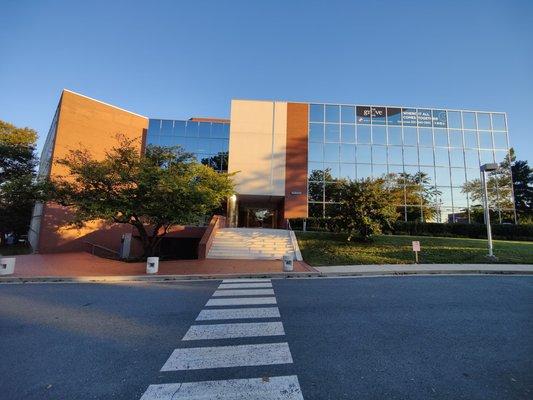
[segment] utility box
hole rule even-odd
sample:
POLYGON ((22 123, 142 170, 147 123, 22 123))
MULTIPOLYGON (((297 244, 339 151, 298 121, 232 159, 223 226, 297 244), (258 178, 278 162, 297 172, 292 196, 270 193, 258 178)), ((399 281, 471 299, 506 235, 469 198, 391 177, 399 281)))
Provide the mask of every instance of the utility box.
POLYGON ((121 259, 128 259, 130 256, 131 247, 132 235, 131 233, 126 233, 122 235, 121 240, 120 254, 119 255, 121 259))
POLYGON ((0 261, 0 275, 9 275, 14 273, 15 264, 15 260, 17 260, 13 257, 9 257, 11 258, 1 258, 0 261))
POLYGON ((156 274, 158 271, 159 257, 149 257, 147 258, 146 273, 149 274, 156 274))
POLYGON ((293 257, 291 254, 288 254, 284 255, 282 260, 283 264, 283 271, 286 272, 292 272, 293 270, 293 257))

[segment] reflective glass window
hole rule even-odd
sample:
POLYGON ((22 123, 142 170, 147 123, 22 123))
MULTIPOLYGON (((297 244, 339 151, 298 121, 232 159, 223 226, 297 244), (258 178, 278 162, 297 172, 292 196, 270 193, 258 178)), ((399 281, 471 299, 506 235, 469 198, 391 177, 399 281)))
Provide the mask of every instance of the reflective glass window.
POLYGON ((487 131, 480 131, 478 135, 479 135, 479 146, 480 148, 491 149, 493 148, 491 132, 487 131))
MULTIPOLYGON (((222 137, 228 139, 229 139, 230 125, 225 123, 226 124, 221 124, 222 126, 222 137)), ((215 125, 214 123, 213 125, 215 125)))
POLYGON ((355 125, 348 125, 344 124, 342 125, 341 126, 341 141, 345 143, 355 143, 355 125))
POLYGON ((494 140, 494 144, 495 148, 502 149, 507 149, 507 136, 505 132, 500 132, 494 131, 493 134, 494 140))
POLYGON ((375 164, 386 164, 387 162, 387 150, 386 146, 381 146, 375 145, 373 146, 372 147, 372 151, 373 155, 372 162, 375 164))
POLYGON ((175 136, 181 136, 181 137, 185 136, 185 121, 174 121, 174 127, 173 131, 175 136))
POLYGON ((491 122, 490 115, 487 113, 477 113, 477 118, 478 130, 490 130, 491 128, 491 122))
POLYGON ((419 128, 419 145, 422 146, 433 146, 433 133, 431 128, 419 128))
POLYGON ((357 123, 360 124, 370 124, 371 122, 371 108, 368 106, 357 106, 356 109, 356 113, 357 123))
POLYGON ((371 108, 372 112, 371 114, 372 124, 375 125, 385 125, 386 123, 386 109, 383 107, 373 107, 371 108))
POLYGON ((448 150, 447 148, 435 148, 435 165, 440 166, 449 166, 448 150))
POLYGON ((449 132, 449 136, 450 146, 453 147, 463 147, 463 138, 462 131, 458 130, 450 130, 449 132))
POLYGON ((464 131, 464 137, 465 147, 468 148, 476 148, 478 147, 477 140, 477 132, 473 131, 464 131))
POLYGON ((348 163, 355 163, 355 145, 349 144, 341 144, 341 159, 340 157, 341 162, 348 163))
POLYGON ((357 167, 357 179, 363 179, 370 178, 372 177, 371 170, 371 165, 367 164, 358 164, 357 167))
POLYGON ((456 167, 464 167, 464 160, 463 149, 450 149, 450 160, 451 166, 456 167))
POLYGON ((417 114, 418 126, 423 127, 431 127, 432 125, 432 114, 431 110, 425 109, 418 109, 417 114))
POLYGON ((420 166, 420 173, 421 175, 424 179, 423 186, 427 188, 435 185, 435 178, 434 167, 426 166, 420 166))
POLYGON ((480 150, 479 154, 480 158, 480 161, 481 165, 488 163, 493 163, 494 161, 493 154, 492 150, 480 150))
POLYGON ((158 145, 166 147, 169 147, 174 146, 175 142, 174 144, 173 137, 171 136, 165 136, 161 135, 160 137, 159 135, 159 141, 158 145))
POLYGON ((323 155, 323 144, 321 143, 310 143, 309 146, 309 160, 312 161, 318 161, 322 162, 324 158, 323 155))
POLYGON ((434 110, 432 111, 433 117, 433 126, 439 128, 446 128, 447 126, 447 112, 444 110, 434 110))
POLYGON ((401 109, 399 108, 387 108, 387 121, 389 125, 401 125, 401 109))
POLYGON ((212 135, 210 135, 211 127, 211 123, 204 122, 200 122, 199 127, 199 137, 202 138, 208 138, 212 135))
POLYGON ((347 164, 341 163, 340 166, 340 176, 341 178, 353 180, 356 179, 356 175, 355 164, 347 164))
POLYGON ((346 123, 355 123, 355 107, 353 106, 343 106, 345 105, 341 106, 341 122, 346 123))
POLYGON ((148 133, 151 134, 155 134, 155 135, 159 134, 161 125, 161 120, 159 119, 150 119, 149 122, 148 133))
POLYGON ((323 179, 323 163, 313 162, 309 162, 308 165, 309 180, 312 181, 322 181, 323 179))
POLYGON ((331 181, 339 178, 339 164, 340 163, 337 162, 333 163, 324 163, 324 177, 325 181, 331 181))
POLYGON ((506 150, 497 150, 493 153, 495 153, 495 162, 497 163, 501 163, 507 160, 507 155, 508 154, 506 150))
POLYGON ((228 144, 226 140, 222 139, 211 139, 211 143, 210 152, 214 153, 215 154, 222 152, 227 151, 227 148, 228 144))
POLYGON ((452 192, 453 198, 454 208, 458 208, 463 209, 461 208, 466 208, 468 205, 467 194, 463 193, 460 187, 455 187, 457 188, 452 188, 452 192))
POLYGON ((463 112, 463 128, 466 129, 476 129, 476 118, 475 113, 471 112, 463 112))
POLYGON ((436 183, 439 187, 440 191, 442 186, 449 186, 451 185, 450 178, 450 172, 449 168, 437 167, 435 168, 436 178, 436 183))
POLYGON ((359 125, 357 127, 357 143, 364 144, 369 144, 371 141, 371 126, 359 125))
POLYGON ((371 163, 371 151, 370 146, 364 145, 360 145, 356 147, 356 159, 357 163, 371 163))
POLYGON ((451 180, 452 185, 458 187, 462 187, 465 183, 466 181, 465 172, 464 168, 451 168, 451 180))
POLYGON ((186 124, 186 136, 191 137, 198 137, 198 122, 191 121, 187 121, 186 124))
POLYGON ((372 173, 374 178, 381 178, 386 176, 387 174, 387 167, 386 165, 382 165, 374 164, 372 167, 372 173))
MULTIPOLYGON (((335 195, 339 187, 339 185, 336 181, 331 183, 326 183, 324 186, 325 197, 324 197, 326 202, 330 202, 335 201, 335 195)), ((328 211, 327 207, 326 209, 326 213, 328 211)))
POLYGON ((388 142, 389 144, 400 145, 402 144, 402 128, 400 127, 393 127, 389 126, 388 129, 388 142))
POLYGON ((326 114, 326 122, 334 122, 338 123, 340 120, 340 110, 338 105, 326 105, 326 110, 325 108, 326 114))
MULTIPOLYGON (((401 164, 401 161, 400 162, 400 163, 396 162, 397 165, 389 165, 389 171, 390 173, 399 174, 404 172, 403 167, 401 164)), ((389 158, 390 156, 390 151, 389 153, 389 158)), ((400 157, 400 161, 401 159, 400 157)))
POLYGON ((325 124, 325 141, 327 142, 331 142, 338 143, 340 140, 340 125, 338 124, 325 124))
POLYGON ((386 131, 386 127, 384 126, 373 126, 372 129, 372 140, 374 144, 386 144, 387 142, 386 131))
POLYGON ((389 146, 388 150, 388 154, 389 164, 403 165, 402 164, 402 147, 398 146, 389 146))
POLYGON ((404 147, 403 150, 404 160, 404 164, 407 165, 418 165, 418 159, 417 148, 415 147, 404 147))
POLYGON ((323 122, 324 120, 324 105, 322 104, 311 104, 310 107, 310 121, 317 122, 323 122))
POLYGON ((417 139, 417 132, 416 128, 404 127, 403 132, 404 140, 404 144, 407 145, 413 145, 413 146, 417 145, 418 140, 417 139))
POLYGON ((191 152, 196 153, 198 148, 198 139, 196 138, 187 137, 186 139, 185 137, 184 147, 187 152, 191 152))
POLYGON ((465 161, 467 168, 479 168, 480 164, 479 163, 478 152, 479 151, 475 150, 466 149, 465 152, 465 161))
POLYGON ((505 115, 501 113, 492 113, 492 124, 493 130, 501 130, 499 131, 506 130, 506 128, 505 115))
POLYGON ((324 183, 322 182, 309 182, 309 187, 308 191, 309 195, 309 200, 312 201, 317 201, 321 202, 323 201, 324 191, 324 183))
POLYGON ((213 123, 211 129, 211 137, 214 138, 221 138, 225 137, 223 133, 223 125, 225 124, 217 123, 213 123))
POLYGON ((431 148, 421 148, 419 152, 420 165, 430 166, 434 166, 433 149, 431 148))
POLYGON ((197 146, 197 152, 200 153, 209 153, 210 151, 210 146, 212 151, 212 153, 217 153, 217 144, 213 143, 209 143, 209 141, 217 140, 219 139, 215 139, 201 138, 202 139, 198 139, 197 146))
POLYGON ((339 160, 339 146, 338 144, 330 143, 326 143, 324 146, 324 161, 326 162, 331 161, 338 162, 339 160))
POLYGON ((323 142, 324 140, 324 124, 318 123, 310 123, 309 132, 309 140, 312 142, 323 142))
POLYGON ((171 120, 162 120, 161 129, 161 135, 170 136, 172 136, 173 125, 173 121, 171 120))
POLYGON ((479 167, 475 169, 471 168, 468 168, 465 170, 466 174, 466 178, 468 182, 478 181, 480 178, 480 172, 479 167))
POLYGON ((447 131, 442 129, 435 129, 434 132, 435 146, 444 146, 444 147, 448 146, 448 138, 447 131))
POLYGON ((402 121, 404 126, 416 126, 417 124, 417 110, 415 109, 409 108, 405 108, 403 109, 402 110, 402 121))
POLYGON ((309 217, 320 218, 322 219, 324 210, 323 209, 324 204, 322 203, 309 203, 309 217))
POLYGON ((458 111, 448 111, 448 127, 451 128, 462 129, 461 113, 458 111))

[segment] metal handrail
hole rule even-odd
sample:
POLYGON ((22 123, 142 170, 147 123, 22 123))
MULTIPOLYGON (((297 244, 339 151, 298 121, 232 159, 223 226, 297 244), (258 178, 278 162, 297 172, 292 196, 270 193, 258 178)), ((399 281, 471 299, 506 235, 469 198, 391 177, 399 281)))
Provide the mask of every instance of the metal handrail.
POLYGON ((90 245, 91 247, 91 254, 93 255, 95 254, 94 251, 95 248, 101 249, 111 253, 117 256, 118 258, 120 255, 121 254, 117 251, 112 249, 110 249, 104 246, 93 243, 88 241, 84 241, 84 243, 90 245))

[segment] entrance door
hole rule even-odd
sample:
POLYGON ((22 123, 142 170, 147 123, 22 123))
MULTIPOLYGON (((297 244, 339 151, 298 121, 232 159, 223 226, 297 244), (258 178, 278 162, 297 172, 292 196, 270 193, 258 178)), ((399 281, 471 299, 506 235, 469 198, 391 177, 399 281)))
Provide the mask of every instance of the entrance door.
POLYGON ((246 208, 246 227, 255 228, 259 227, 262 228, 275 228, 277 219, 277 210, 273 209, 265 208, 246 208))

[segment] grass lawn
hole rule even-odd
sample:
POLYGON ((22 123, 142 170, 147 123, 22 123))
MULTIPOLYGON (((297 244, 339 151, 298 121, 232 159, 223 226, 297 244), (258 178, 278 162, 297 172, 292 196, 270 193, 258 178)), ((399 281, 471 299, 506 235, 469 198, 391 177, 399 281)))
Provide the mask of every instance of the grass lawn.
MULTIPOLYGON (((418 240, 421 244, 421 251, 419 257, 419 263, 490 263, 485 257, 487 253, 487 241, 480 239, 433 237, 421 236, 393 236, 385 235, 375 237, 373 243, 347 242, 344 234, 321 233, 315 232, 295 232, 298 239, 299 246, 305 261, 313 266, 342 265, 369 264, 397 264, 414 263, 411 241, 418 240)), ((533 264, 533 242, 499 241, 494 241, 494 253, 498 258, 497 263, 533 264)))

